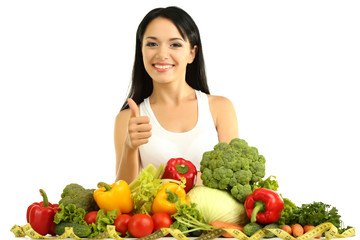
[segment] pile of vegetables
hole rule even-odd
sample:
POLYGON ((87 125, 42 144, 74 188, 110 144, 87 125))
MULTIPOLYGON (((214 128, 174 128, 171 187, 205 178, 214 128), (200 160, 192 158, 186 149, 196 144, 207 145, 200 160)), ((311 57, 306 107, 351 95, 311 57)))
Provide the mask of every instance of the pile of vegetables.
MULTIPOLYGON (((231 237, 235 236, 221 229, 233 229, 246 235, 250 236, 262 229, 281 229, 295 237, 300 236, 320 224, 329 222, 335 226, 341 234, 345 229, 336 208, 321 202, 315 202, 297 207, 290 199, 284 198, 277 192, 279 186, 275 176, 271 176, 265 179, 265 159, 255 147, 250 147, 243 139, 233 139, 229 144, 220 143, 215 146, 213 151, 205 152, 201 162, 201 176, 204 186, 195 186, 197 172, 195 166, 189 161, 179 158, 170 159, 166 165, 161 165, 158 169, 151 164, 147 165, 133 182, 129 184, 122 180, 109 184, 100 181, 96 189, 86 189, 81 185, 74 183, 68 184, 63 190, 60 201, 54 205, 50 203, 44 190, 39 190, 44 201, 31 204, 27 210, 26 217, 33 230, 42 235, 62 235, 67 227, 71 227, 73 231, 78 237, 89 238, 96 237, 105 232, 109 225, 114 225, 117 235, 123 237, 145 237, 161 229, 176 229, 186 236, 195 237, 212 233, 216 236, 231 237)), ((266 231, 266 238, 276 237, 272 232, 266 231)))

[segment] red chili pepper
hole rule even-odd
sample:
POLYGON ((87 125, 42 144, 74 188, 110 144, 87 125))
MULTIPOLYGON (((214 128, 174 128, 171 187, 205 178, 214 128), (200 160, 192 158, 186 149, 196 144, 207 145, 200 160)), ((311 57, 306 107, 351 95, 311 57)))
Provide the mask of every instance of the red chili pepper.
POLYGON ((166 178, 171 179, 180 180, 180 177, 184 177, 186 180, 186 187, 184 188, 186 192, 190 191, 192 189, 196 182, 197 171, 196 168, 192 162, 184 159, 182 158, 171 158, 167 163, 164 173, 162 177, 164 179, 166 178))
POLYGON ((251 222, 257 222, 263 224, 269 224, 275 222, 280 218, 281 212, 284 207, 284 203, 282 199, 277 192, 272 190, 263 188, 257 189, 251 194, 247 197, 244 204, 248 218, 251 219, 251 222))
POLYGON ((53 222, 54 218, 54 216, 58 210, 58 204, 52 204, 48 202, 48 199, 46 194, 44 190, 40 189, 40 193, 43 197, 43 201, 39 202, 36 202, 32 204, 28 207, 26 217, 27 217, 27 221, 36 232, 44 236, 48 234, 55 235, 56 235, 54 231, 55 223, 53 222))

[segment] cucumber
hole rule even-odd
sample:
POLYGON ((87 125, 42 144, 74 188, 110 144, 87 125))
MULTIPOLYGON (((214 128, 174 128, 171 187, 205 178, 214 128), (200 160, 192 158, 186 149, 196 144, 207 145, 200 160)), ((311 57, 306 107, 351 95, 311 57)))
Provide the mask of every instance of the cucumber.
POLYGON ((201 230, 195 230, 197 231, 193 231, 189 233, 190 237, 200 237, 200 235, 204 232, 201 230))
MULTIPOLYGON (((274 223, 270 224, 269 224, 264 227, 264 229, 268 229, 266 228, 272 229, 276 229, 280 228, 278 224, 274 223)), ((266 234, 265 237, 266 238, 271 238, 276 237, 276 235, 270 232, 266 234)))
POLYGON ((262 229, 262 225, 261 225, 257 223, 248 223, 248 224, 244 226, 243 231, 246 235, 250 237, 251 236, 256 232, 261 229, 262 229))
POLYGON ((55 234, 60 235, 62 235, 65 231, 65 227, 72 227, 73 229, 73 231, 78 237, 83 238, 84 238, 90 235, 92 231, 91 230, 89 226, 82 224, 66 222, 62 222, 60 223, 55 225, 54 230, 55 234))

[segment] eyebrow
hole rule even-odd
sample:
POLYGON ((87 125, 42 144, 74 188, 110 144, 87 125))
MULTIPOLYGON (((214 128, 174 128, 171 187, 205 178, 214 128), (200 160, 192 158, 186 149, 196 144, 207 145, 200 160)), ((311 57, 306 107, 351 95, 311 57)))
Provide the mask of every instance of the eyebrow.
MULTIPOLYGON (((168 40, 172 41, 176 40, 180 40, 184 42, 186 41, 184 39, 175 37, 176 38, 171 38, 168 40)), ((148 36, 147 38, 146 36, 146 39, 150 39, 157 40, 157 38, 152 36, 148 36)))

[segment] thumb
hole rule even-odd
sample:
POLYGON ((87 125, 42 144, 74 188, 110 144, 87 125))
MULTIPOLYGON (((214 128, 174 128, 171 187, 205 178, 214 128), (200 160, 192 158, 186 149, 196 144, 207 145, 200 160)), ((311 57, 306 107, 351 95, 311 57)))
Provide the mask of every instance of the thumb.
POLYGON ((134 101, 133 99, 129 98, 127 99, 129 106, 129 107, 131 111, 131 116, 134 117, 139 117, 140 113, 139 115, 139 109, 137 105, 134 101))

